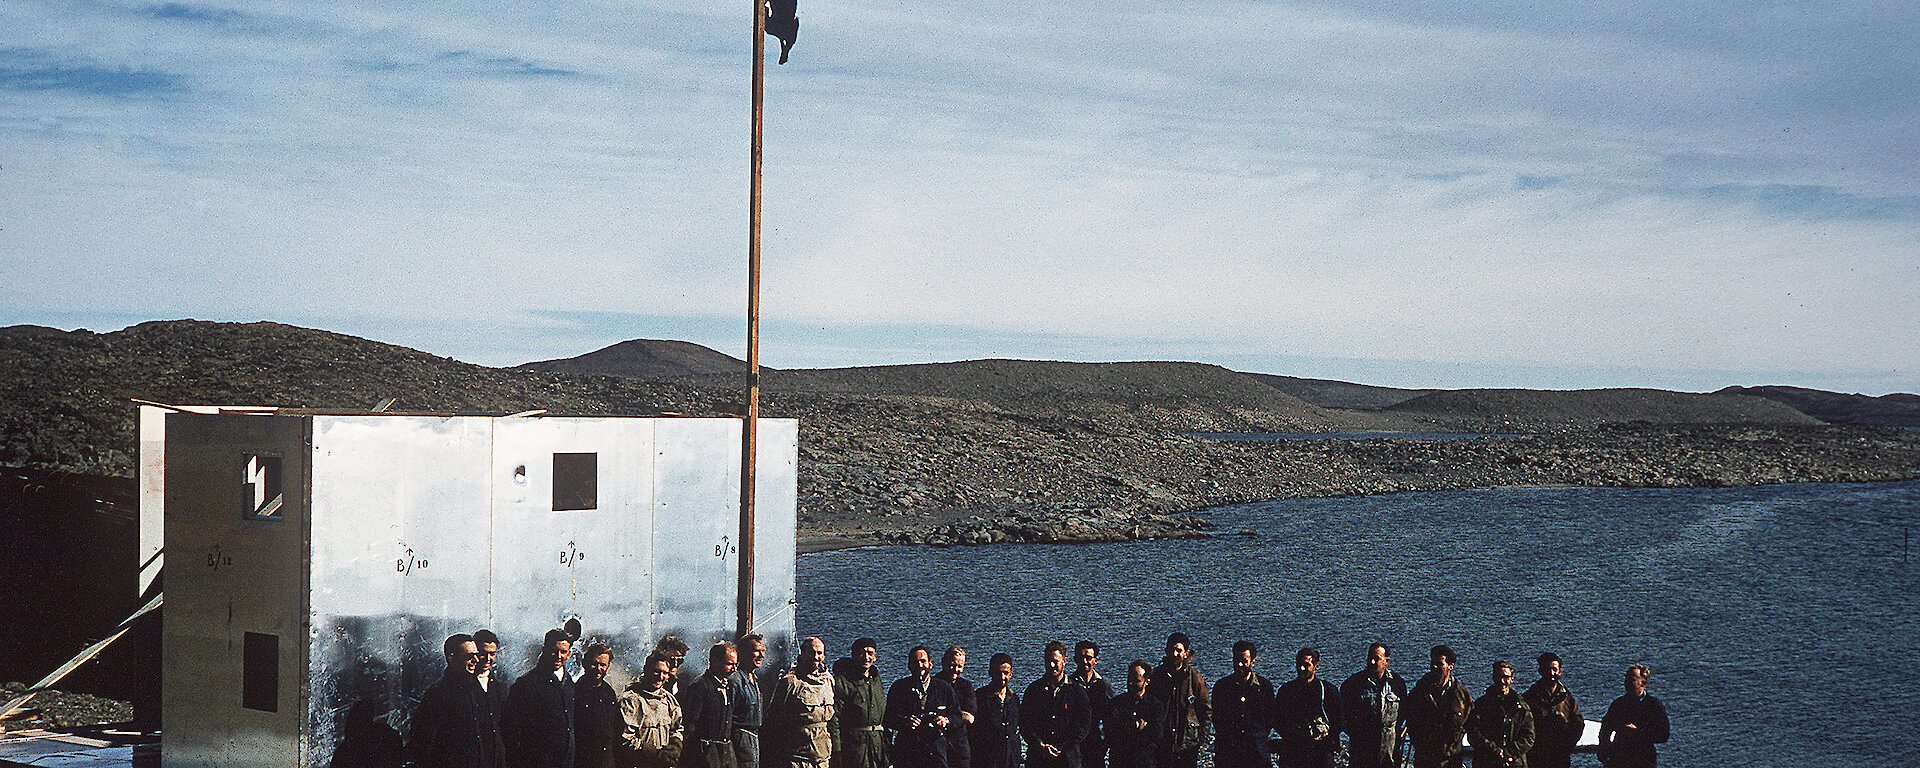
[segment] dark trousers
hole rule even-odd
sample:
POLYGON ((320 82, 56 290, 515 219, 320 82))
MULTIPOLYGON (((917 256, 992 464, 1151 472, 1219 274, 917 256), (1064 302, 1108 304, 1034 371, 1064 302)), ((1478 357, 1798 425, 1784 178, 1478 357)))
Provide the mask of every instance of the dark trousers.
POLYGON ((1080 749, 1081 755, 1081 768, 1106 768, 1107 762, 1107 747, 1104 741, 1087 740, 1082 742, 1080 749))
POLYGON ((758 768, 760 764, 760 757, 759 738, 757 732, 735 728, 732 733, 732 745, 736 768, 758 768))
POLYGON ((730 741, 699 739, 685 745, 680 762, 681 768, 737 768, 733 746, 730 741))
POLYGON ((1283 741, 1274 752, 1278 768, 1334 768, 1334 752, 1313 744, 1298 745, 1283 741))
POLYGON ((1159 750, 1156 761, 1161 768, 1197 768, 1199 763, 1200 747, 1196 746, 1191 748, 1182 750, 1159 750))
POLYGON ((1570 768, 1570 753, 1556 749, 1535 749, 1530 751, 1527 756, 1527 763, 1530 768, 1570 768))

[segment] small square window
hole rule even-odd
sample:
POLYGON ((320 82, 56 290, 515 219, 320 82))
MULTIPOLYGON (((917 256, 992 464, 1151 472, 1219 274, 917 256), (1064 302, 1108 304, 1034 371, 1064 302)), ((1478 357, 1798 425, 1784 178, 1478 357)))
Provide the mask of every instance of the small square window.
POLYGON ((243 514, 246 519, 265 520, 282 520, 284 507, 283 468, 282 457, 273 455, 246 454, 245 459, 241 498, 243 514))
POLYGON ((552 489, 553 501, 552 509, 556 511, 579 510, 592 510, 597 508, 597 453, 554 453, 553 458, 552 489))

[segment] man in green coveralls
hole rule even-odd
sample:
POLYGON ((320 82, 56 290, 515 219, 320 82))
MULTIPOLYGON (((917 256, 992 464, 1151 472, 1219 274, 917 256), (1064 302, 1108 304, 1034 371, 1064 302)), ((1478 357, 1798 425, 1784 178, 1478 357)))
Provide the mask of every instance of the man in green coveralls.
POLYGON ((833 679, 834 718, 829 722, 833 747, 830 768, 887 768, 887 747, 883 723, 886 705, 886 688, 875 667, 877 644, 872 638, 862 638, 854 642, 849 657, 835 661, 833 679))

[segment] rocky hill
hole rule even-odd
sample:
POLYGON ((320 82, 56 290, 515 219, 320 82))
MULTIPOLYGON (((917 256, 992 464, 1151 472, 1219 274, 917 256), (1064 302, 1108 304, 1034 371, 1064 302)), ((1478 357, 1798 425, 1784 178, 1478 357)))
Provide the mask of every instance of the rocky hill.
MULTIPOLYGON (((871 540, 878 535, 939 542, 1082 540, 1192 534, 1199 524, 1184 513, 1217 504, 1292 496, 1506 485, 1682 485, 1920 477, 1920 434, 1863 427, 1828 427, 1769 399, 1642 390, 1433 392, 1376 411, 1329 408, 1305 402, 1251 376, 1204 364, 983 360, 929 365, 766 373, 763 414, 801 420, 800 519, 804 536, 871 540), (1384 428, 1450 428, 1479 432, 1552 431, 1467 441, 1365 440, 1227 442, 1191 437, 1191 433, 1271 430, 1297 432, 1384 428)), ((134 398, 171 403, 263 404, 312 408, 369 409, 391 397, 394 412, 429 412, 724 415, 739 412, 740 380, 713 374, 657 380, 478 366, 366 339, 276 323, 150 322, 110 334, 20 328, 0 332, 0 465, 113 479, 131 477, 134 460, 134 398)))
POLYGON ((1733 386, 1717 391, 1715 395, 1742 395, 1764 398, 1781 403, 1822 421, 1834 424, 1867 424, 1915 428, 1920 428, 1920 395, 1901 393, 1875 397, 1859 394, 1846 394, 1789 386, 1770 386, 1748 387, 1733 386))
POLYGON ((188 320, 144 323, 118 332, 11 333, 0 336, 0 465, 125 476, 132 474, 134 442, 134 398, 166 403, 262 404, 289 407, 370 409, 394 397, 393 411, 504 412, 536 408, 583 413, 607 413, 608 402, 577 383, 564 384, 557 374, 500 371, 400 347, 330 332, 272 323, 213 323, 188 320))
POLYGON ((1697 394, 1645 389, 1609 389, 1561 391, 1470 389, 1432 392, 1383 408, 1384 412, 1422 416, 1466 430, 1528 431, 1635 422, 1658 424, 1733 424, 1812 425, 1820 421, 1769 399, 1741 395, 1697 394))
POLYGON ((1356 428, 1369 421, 1366 417, 1319 407, 1261 383, 1256 379, 1218 366, 1183 362, 1135 362, 1099 363, 990 359, 931 364, 775 371, 763 375, 762 385, 767 391, 803 394, 925 399, 974 405, 1032 414, 1071 414, 1091 419, 1173 431, 1319 431, 1356 428))
POLYGON ((683 341, 638 339, 621 342, 577 357, 533 362, 520 365, 515 369, 579 374, 596 374, 642 379, 657 379, 708 374, 742 374, 746 369, 746 362, 704 346, 683 341))
POLYGON ((1331 408, 1354 409, 1376 409, 1394 405, 1433 391, 1374 386, 1334 380, 1301 378, 1271 374, 1249 373, 1252 378, 1315 405, 1331 408))

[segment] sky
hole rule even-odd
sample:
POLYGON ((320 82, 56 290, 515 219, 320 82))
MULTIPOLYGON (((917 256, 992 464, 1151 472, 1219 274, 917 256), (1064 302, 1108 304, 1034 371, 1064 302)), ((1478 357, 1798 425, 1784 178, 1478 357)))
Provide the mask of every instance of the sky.
MULTIPOLYGON (((1907 2, 1745 2, 1548 0, 1045 3, 1010 0, 801 0, 799 45, 767 74, 761 363, 782 369, 994 358, 1201 361, 1243 370, 1405 387, 1652 387, 1704 392, 1731 385, 1784 384, 1870 394, 1920 390, 1920 5, 1907 2)), ((269 320, 347 333, 491 366, 572 356, 631 338, 680 338, 744 357, 752 3, 163 2, 8 0, 0 5, 0 322, 108 331, 155 319, 269 320)))

